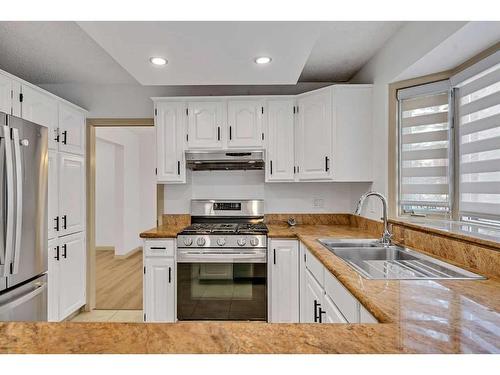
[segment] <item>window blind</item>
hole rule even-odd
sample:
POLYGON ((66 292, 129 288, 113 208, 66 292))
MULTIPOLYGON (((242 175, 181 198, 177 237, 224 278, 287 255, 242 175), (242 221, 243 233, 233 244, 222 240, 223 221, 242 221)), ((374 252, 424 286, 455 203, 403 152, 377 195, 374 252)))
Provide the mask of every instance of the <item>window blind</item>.
POLYGON ((497 58, 491 57, 489 67, 483 65, 484 70, 456 84, 459 131, 458 145, 459 161, 459 214, 462 219, 486 222, 492 224, 500 224, 500 66, 498 53, 497 58))
POLYGON ((450 135, 449 112, 450 88, 448 80, 435 83, 404 89, 398 91, 399 115, 399 202, 400 214, 433 214, 450 215, 451 210, 450 185, 450 135))

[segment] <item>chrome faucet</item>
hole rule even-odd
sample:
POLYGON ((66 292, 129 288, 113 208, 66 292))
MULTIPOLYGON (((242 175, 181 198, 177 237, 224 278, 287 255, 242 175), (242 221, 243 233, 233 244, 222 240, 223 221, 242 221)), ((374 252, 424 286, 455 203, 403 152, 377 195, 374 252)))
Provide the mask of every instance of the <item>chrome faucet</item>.
POLYGON ((384 231, 381 239, 381 243, 385 246, 391 245, 391 241, 392 235, 389 230, 388 227, 387 201, 384 195, 377 192, 371 191, 362 195, 359 200, 355 212, 356 215, 361 215, 361 211, 364 201, 370 196, 376 196, 380 198, 382 202, 383 206, 383 213, 384 231))

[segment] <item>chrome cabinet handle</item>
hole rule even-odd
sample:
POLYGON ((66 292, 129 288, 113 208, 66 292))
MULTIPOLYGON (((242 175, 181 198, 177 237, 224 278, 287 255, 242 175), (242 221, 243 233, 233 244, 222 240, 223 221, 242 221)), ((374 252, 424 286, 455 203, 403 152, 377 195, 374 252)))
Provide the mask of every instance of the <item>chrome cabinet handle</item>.
POLYGON ((272 176, 273 172, 272 159, 271 161, 270 159, 270 173, 272 176))
POLYGON ((54 218, 55 224, 54 230, 57 231, 59 231, 59 216, 58 216, 54 218))
POLYGON ((66 145, 67 143, 67 132, 66 130, 62 132, 63 137, 62 142, 62 143, 66 145))
POLYGON ((220 126, 218 126, 217 129, 217 133, 218 135, 217 136, 219 142, 221 140, 220 135, 220 126))
POLYGON ((171 272, 172 270, 170 266, 169 269, 169 274, 168 279, 169 281, 167 282, 171 283, 171 272))
POLYGON ((54 258, 55 259, 59 261, 60 259, 60 254, 59 252, 60 248, 61 247, 57 246, 53 249, 56 251, 56 254, 54 258))
POLYGON ((63 244, 65 245, 62 245, 62 257, 66 259, 67 257, 67 244, 63 244))
POLYGON ((180 174, 180 161, 177 161, 177 172, 179 176, 180 174))
POLYGON ((328 172, 330 168, 329 167, 329 160, 328 156, 325 156, 325 171, 327 171, 328 172))
POLYGON ((67 229, 67 215, 63 215, 62 218, 62 229, 67 229))
POLYGON ((229 139, 232 140, 232 126, 230 126, 229 129, 229 139))

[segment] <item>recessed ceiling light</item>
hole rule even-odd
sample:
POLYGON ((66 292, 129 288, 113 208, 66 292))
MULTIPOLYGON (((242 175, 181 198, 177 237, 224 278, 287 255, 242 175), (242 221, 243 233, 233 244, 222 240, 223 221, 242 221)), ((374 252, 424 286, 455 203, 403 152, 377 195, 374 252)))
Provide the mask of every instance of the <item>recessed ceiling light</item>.
POLYGON ((151 63, 158 66, 162 66, 167 64, 167 60, 161 57, 151 57, 150 60, 151 63))
POLYGON ((258 57, 255 59, 255 63, 260 64, 267 64, 271 62, 273 60, 269 57, 265 56, 260 56, 262 57, 258 57))

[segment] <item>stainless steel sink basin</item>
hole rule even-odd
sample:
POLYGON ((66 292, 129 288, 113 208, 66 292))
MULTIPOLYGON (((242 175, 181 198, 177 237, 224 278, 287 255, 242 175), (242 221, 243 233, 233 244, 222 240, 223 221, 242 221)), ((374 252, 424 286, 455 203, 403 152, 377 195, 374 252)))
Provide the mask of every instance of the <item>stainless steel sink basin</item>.
POLYGON ((365 278, 372 279, 416 280, 427 279, 459 279, 470 280, 484 279, 484 277, 415 251, 399 246, 392 245, 387 247, 381 246, 378 240, 370 239, 355 240, 351 239, 320 239, 319 242, 334 254, 339 257, 365 278))

